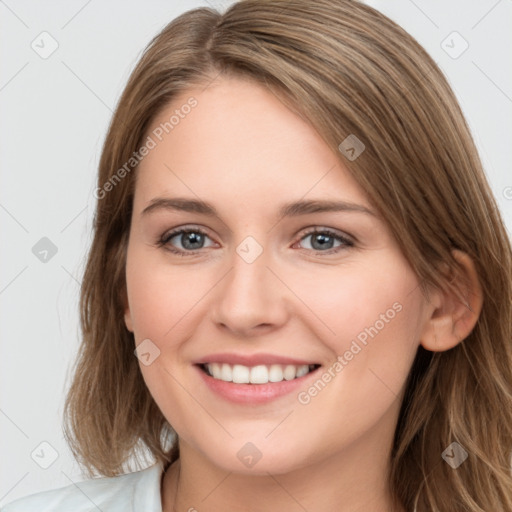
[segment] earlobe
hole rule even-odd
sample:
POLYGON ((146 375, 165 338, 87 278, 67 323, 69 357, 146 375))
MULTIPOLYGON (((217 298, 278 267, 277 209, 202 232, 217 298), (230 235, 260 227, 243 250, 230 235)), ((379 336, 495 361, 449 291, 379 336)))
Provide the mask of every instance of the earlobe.
POLYGON ((124 319, 126 327, 128 331, 133 332, 133 328, 130 310, 129 307, 127 307, 124 314, 124 319))
POLYGON ((483 301, 483 294, 476 270, 473 262, 467 254, 458 250, 452 250, 453 257, 461 264, 461 271, 450 280, 451 287, 441 290, 435 290, 432 294, 431 304, 435 307, 425 326, 421 340, 421 345, 428 351, 445 351, 454 347, 469 335, 475 326, 481 312, 483 301))
POLYGON ((127 294, 126 290, 123 290, 122 297, 122 301, 124 309, 124 319, 125 325, 128 331, 133 332, 133 327, 130 308, 128 302, 127 294))

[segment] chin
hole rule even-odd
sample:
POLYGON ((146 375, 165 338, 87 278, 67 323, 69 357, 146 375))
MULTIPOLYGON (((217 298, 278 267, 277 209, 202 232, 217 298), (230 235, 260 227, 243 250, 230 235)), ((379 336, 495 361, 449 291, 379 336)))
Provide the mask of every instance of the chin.
POLYGON ((268 476, 268 474, 285 474, 302 468, 311 463, 311 458, 304 449, 303 443, 298 443, 293 446, 283 446, 280 442, 274 443, 259 440, 242 442, 235 440, 231 440, 228 444, 223 446, 219 445, 219 449, 211 451, 211 447, 202 453, 216 466, 226 471, 239 474, 248 475, 268 476))

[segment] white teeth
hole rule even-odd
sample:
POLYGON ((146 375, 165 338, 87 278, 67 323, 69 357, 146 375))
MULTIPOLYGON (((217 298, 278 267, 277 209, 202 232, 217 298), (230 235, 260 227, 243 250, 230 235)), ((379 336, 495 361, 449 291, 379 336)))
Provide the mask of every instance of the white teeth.
POLYGON ((296 376, 297 378, 301 377, 305 375, 309 372, 309 368, 308 365, 302 365, 297 368, 296 376))
POLYGON ((281 366, 279 365, 271 365, 268 374, 268 380, 271 382, 279 382, 283 380, 283 370, 281 366))
POLYGON ((205 365, 208 373, 216 379, 225 381, 243 384, 265 384, 269 382, 280 382, 284 380, 292 380, 304 376, 313 369, 313 365, 282 365, 274 364, 269 366, 263 365, 258 365, 253 367, 249 367, 242 365, 230 365, 226 363, 210 363, 205 365))
POLYGON ((222 367, 220 377, 215 377, 228 382, 232 382, 232 369, 230 365, 226 364, 222 364, 222 367))
POLYGON ((296 367, 292 365, 287 365, 285 368, 283 373, 284 379, 289 380, 291 380, 295 378, 296 374, 296 367))
POLYGON ((234 365, 233 367, 232 374, 232 378, 234 383, 249 383, 250 381, 250 371, 249 367, 244 366, 240 365, 234 365))
POLYGON ((210 366, 210 371, 214 377, 215 378, 220 379, 221 377, 221 369, 219 364, 217 363, 212 363, 210 366))
POLYGON ((251 368, 250 373, 250 383, 255 384, 260 384, 268 382, 268 371, 265 365, 260 365, 251 368))

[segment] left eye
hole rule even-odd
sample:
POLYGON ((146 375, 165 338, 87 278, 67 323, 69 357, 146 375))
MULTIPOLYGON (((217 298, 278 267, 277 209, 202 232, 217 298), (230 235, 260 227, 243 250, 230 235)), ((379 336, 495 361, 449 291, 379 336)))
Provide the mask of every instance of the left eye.
POLYGON ((310 247, 312 250, 329 254, 337 252, 347 247, 351 247, 354 245, 352 241, 347 238, 329 230, 315 230, 305 234, 300 240, 304 240, 311 237, 310 247), (336 241, 340 242, 338 246, 333 248, 332 244, 336 241))
MULTIPOLYGON (((192 229, 181 229, 163 235, 158 242, 158 246, 164 247, 171 252, 183 256, 195 254, 199 250, 205 248, 204 244, 206 239, 212 240, 205 232, 198 228, 192 229), (175 247, 176 242, 172 242, 175 238, 182 247, 175 247)), ((331 254, 355 245, 352 241, 345 237, 332 231, 325 229, 316 229, 306 233, 300 238, 299 242, 306 239, 311 238, 310 246, 304 249, 311 250, 318 253, 331 254), (337 241, 337 246, 333 248, 333 244, 337 241)), ((214 245, 213 242, 210 247, 214 245)))

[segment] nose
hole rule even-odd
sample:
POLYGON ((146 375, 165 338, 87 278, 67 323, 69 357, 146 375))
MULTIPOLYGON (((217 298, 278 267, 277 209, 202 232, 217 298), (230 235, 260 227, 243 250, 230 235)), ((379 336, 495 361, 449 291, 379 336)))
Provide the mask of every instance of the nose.
POLYGON ((272 264, 270 255, 264 250, 253 262, 234 251, 231 261, 231 267, 215 288, 210 313, 214 322, 218 327, 239 337, 255 337, 277 329, 286 322, 289 314, 290 303, 288 295, 291 293, 272 264))

